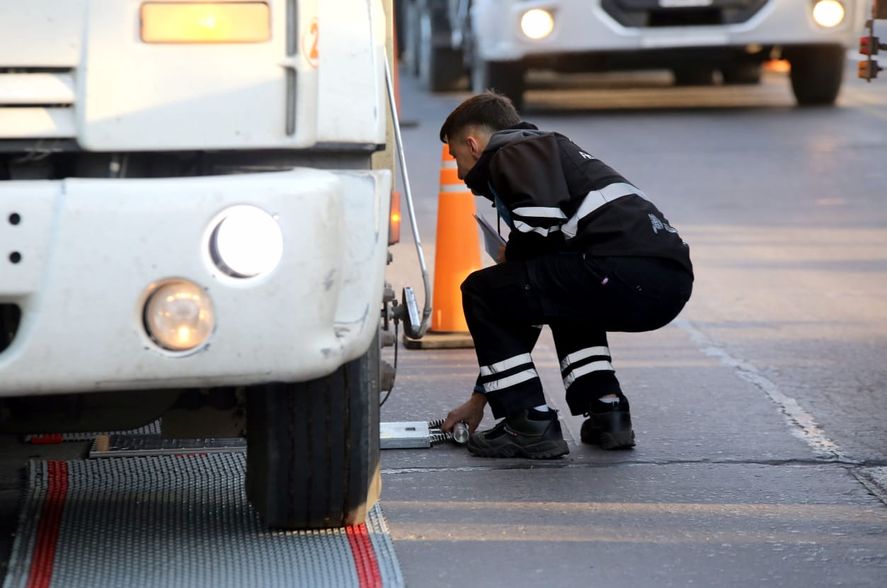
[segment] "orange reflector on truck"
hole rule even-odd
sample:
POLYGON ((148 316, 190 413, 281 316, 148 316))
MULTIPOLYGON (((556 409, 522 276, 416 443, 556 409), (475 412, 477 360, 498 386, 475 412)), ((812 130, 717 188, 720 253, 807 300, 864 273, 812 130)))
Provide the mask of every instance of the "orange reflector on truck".
POLYGON ((391 198, 389 220, 389 239, 388 244, 392 245, 400 242, 400 236, 401 220, 400 193, 397 191, 391 191, 391 198))
POLYGON ((264 2, 228 2, 224 3, 202 2, 171 3, 167 2, 146 2, 141 5, 141 40, 147 43, 257 43, 269 40, 271 35, 269 5, 264 2))

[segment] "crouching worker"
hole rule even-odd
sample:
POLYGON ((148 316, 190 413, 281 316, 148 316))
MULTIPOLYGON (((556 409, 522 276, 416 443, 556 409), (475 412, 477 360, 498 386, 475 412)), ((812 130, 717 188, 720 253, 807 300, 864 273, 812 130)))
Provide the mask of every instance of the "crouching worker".
POLYGON ((466 421, 472 434, 467 447, 475 455, 489 457, 555 458, 568 453, 556 412, 548 407, 530 354, 545 323, 551 327, 571 414, 588 416, 581 429, 581 441, 608 449, 629 448, 635 444, 628 401, 614 373, 607 338, 607 331, 640 332, 658 329, 676 317, 690 297, 694 277, 687 244, 643 192, 611 168, 558 133, 542 131, 520 119, 508 98, 489 92, 467 99, 448 116, 439 135, 457 162, 458 175, 475 194, 493 201, 502 220, 512 231, 499 264, 470 274, 462 285, 463 308, 481 369, 470 399, 450 412, 442 428, 449 431, 457 421, 466 421), (500 421, 491 430, 475 432, 487 403, 500 421))

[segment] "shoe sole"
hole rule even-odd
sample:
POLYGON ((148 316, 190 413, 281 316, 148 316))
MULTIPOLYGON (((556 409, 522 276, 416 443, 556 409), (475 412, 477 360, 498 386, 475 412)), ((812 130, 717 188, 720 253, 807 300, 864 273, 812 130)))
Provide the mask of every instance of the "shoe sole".
POLYGON ((596 418, 605 424, 608 431, 604 432, 599 428, 583 427, 581 434, 581 440, 584 444, 599 445, 603 450, 622 449, 629 449, 635 446, 635 435, 631 427, 630 416, 625 412, 614 411, 600 415, 596 418))
POLYGON ((520 457, 532 459, 552 459, 561 457, 569 453, 569 449, 565 441, 560 440, 558 441, 546 441, 523 447, 515 445, 510 445, 499 447, 481 447, 474 445, 469 445, 468 448, 472 454, 479 457, 496 458, 515 458, 520 457))
POLYGON ((597 443, 603 450, 624 449, 629 449, 635 447, 635 436, 632 430, 612 433, 601 433, 598 437, 597 443))

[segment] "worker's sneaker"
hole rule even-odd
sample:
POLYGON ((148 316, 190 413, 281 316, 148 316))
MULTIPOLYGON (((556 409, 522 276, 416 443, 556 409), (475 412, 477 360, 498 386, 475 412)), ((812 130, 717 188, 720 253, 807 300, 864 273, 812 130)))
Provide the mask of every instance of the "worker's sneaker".
POLYGON ((599 445, 603 449, 626 449, 635 446, 635 437, 632 427, 629 403, 627 398, 621 394, 611 401, 597 399, 590 402, 588 416, 581 428, 580 435, 582 443, 599 445))
POLYGON ((570 452, 564 439, 556 411, 550 410, 546 414, 530 409, 505 418, 492 428, 486 431, 474 433, 469 439, 467 445, 470 452, 480 457, 524 457, 534 459, 547 459, 560 457, 570 452))

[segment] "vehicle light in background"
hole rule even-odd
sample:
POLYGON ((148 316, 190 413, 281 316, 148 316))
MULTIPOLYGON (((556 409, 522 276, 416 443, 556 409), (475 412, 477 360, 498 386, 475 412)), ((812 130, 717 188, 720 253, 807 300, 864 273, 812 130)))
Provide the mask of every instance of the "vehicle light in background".
POLYGON ((172 351, 186 351, 194 349, 205 343, 213 330, 215 322, 213 304, 207 293, 194 283, 183 280, 171 280, 160 285, 148 298, 144 310, 144 323, 150 337, 162 348, 172 351))
POLYGON ((268 4, 263 2, 232 2, 228 3, 198 2, 146 2, 141 5, 141 40, 147 43, 256 43, 270 40, 270 12, 268 4))
POLYGON ((400 234, 402 215, 401 217, 400 194, 398 191, 391 191, 391 197, 389 219, 389 235, 388 244, 393 245, 400 242, 400 234))
POLYGON ((843 22, 845 17, 845 9, 843 4, 837 0, 819 0, 815 2, 813 9, 813 17, 815 22, 819 25, 825 28, 831 28, 836 26, 843 22))
POLYGON ((521 30, 528 38, 536 40, 542 39, 550 35, 554 27, 554 19, 552 13, 547 10, 541 9, 531 9, 523 14, 520 21, 521 30))
POLYGON ((249 278, 270 272, 278 265, 283 253, 283 235, 279 224, 269 213, 257 207, 249 205, 237 205, 225 210, 217 219, 209 240, 210 255, 214 263, 222 271, 233 278, 249 278))

